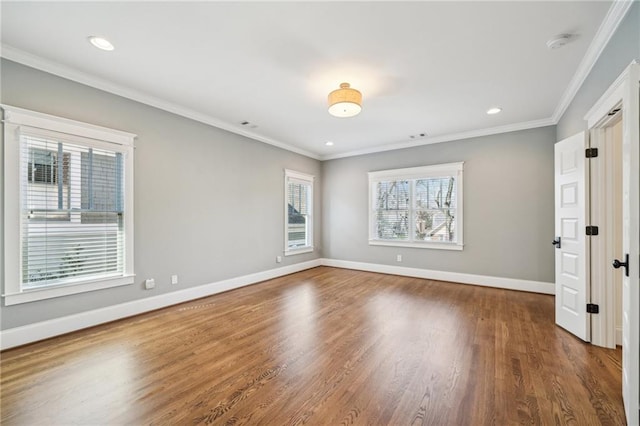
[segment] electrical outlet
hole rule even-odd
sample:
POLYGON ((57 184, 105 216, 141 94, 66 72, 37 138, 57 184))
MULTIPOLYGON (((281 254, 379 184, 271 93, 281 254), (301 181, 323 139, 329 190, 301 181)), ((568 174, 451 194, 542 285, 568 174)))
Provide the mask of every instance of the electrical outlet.
POLYGON ((282 261, 282 256, 278 256, 277 255, 276 260, 277 263, 281 263, 282 261))
POLYGON ((146 279, 145 282, 145 289, 150 290, 148 289, 153 289, 155 286, 155 281, 152 277, 151 279, 146 279))
POLYGON ((178 276, 176 275, 172 275, 171 278, 171 284, 178 284, 178 276))
POLYGON ((397 262, 402 262, 402 256, 401 254, 397 254, 396 258, 397 262))

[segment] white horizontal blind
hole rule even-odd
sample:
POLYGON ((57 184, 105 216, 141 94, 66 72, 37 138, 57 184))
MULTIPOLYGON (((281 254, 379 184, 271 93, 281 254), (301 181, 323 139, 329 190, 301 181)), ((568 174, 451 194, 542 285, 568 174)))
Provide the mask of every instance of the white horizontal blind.
POLYGON ((410 195, 410 188, 408 180, 390 180, 386 181, 377 182, 375 188, 374 204, 376 224, 376 234, 377 238, 387 240, 409 240, 409 217, 410 195))
POLYGON ((369 172, 370 190, 370 244, 435 248, 462 249, 462 181, 463 163, 451 163, 439 165, 373 172, 369 172))
POLYGON ((288 216, 287 225, 287 247, 291 249, 302 247, 306 247, 310 245, 309 230, 310 201, 311 191, 311 183, 309 182, 292 178, 287 178, 287 212, 288 216))
POLYGON ((455 219, 457 215, 457 185, 455 176, 444 176, 415 180, 414 189, 414 206, 415 240, 420 241, 433 241, 456 242, 456 223, 455 219))
POLYGON ((20 140, 21 210, 22 274, 22 289, 30 289, 68 284, 115 276, 122 276, 124 272, 124 169, 122 153, 103 149, 92 148, 90 144, 73 143, 46 137, 22 134, 20 140))

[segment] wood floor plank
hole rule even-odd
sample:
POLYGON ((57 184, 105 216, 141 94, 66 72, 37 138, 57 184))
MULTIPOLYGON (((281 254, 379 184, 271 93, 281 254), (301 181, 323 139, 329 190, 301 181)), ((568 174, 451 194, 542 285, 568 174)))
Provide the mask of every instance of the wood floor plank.
POLYGON ((516 425, 624 425, 624 416, 621 395, 621 351, 587 345, 554 324, 554 300, 552 296, 325 267, 321 267, 2 352, 0 356, 0 422, 4 425, 145 425, 208 424, 233 425, 516 425))

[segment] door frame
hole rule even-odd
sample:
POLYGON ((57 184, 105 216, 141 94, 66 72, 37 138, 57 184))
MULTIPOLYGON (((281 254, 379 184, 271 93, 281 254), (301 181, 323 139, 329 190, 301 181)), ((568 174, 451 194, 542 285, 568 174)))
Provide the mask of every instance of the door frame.
MULTIPOLYGON (((623 137, 623 157, 623 184, 629 185, 629 212, 627 232, 623 237, 627 242, 624 248, 625 253, 629 253, 629 278, 627 290, 623 290, 623 310, 626 310, 628 328, 636 328, 632 331, 623 329, 623 334, 629 337, 628 346, 623 348, 623 397, 628 424, 638 424, 640 417, 640 378, 638 373, 640 361, 640 337, 638 331, 640 303, 639 277, 640 265, 640 216, 639 212, 640 202, 640 65, 634 60, 604 93, 584 117, 595 144, 603 142, 604 130, 611 123, 609 114, 618 107, 622 107, 623 137), (624 366, 630 366, 634 371, 627 371, 627 388, 624 387, 624 366)), ((604 341, 615 341, 615 320, 613 316, 615 309, 614 293, 608 290, 602 280, 592 280, 592 293, 603 296, 603 311, 606 315, 592 315, 592 328, 598 328, 604 341)), ((592 262, 592 274, 602 274, 601 268, 608 268, 609 262, 592 262)), ((600 179, 592 184, 592 190, 603 191, 604 180, 600 179)))
POLYGON ((619 258, 614 249, 617 241, 614 231, 613 217, 618 212, 614 212, 614 191, 622 191, 622 188, 615 188, 613 178, 613 168, 616 163, 610 140, 613 126, 622 120, 622 102, 620 101, 608 110, 608 114, 589 129, 589 148, 598 148, 598 157, 589 162, 590 168, 590 191, 591 199, 589 216, 591 224, 596 225, 600 228, 600 237, 591 238, 590 266, 591 280, 591 302, 601 307, 599 315, 591 315, 591 343, 595 345, 610 348, 616 348, 616 320, 619 313, 616 308, 616 287, 610 284, 614 282, 616 272, 620 271, 612 268, 611 263, 614 258, 619 258))

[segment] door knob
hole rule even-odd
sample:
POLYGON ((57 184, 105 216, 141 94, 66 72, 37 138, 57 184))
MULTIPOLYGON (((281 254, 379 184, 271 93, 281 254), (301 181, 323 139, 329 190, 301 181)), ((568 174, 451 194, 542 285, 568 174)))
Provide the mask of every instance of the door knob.
POLYGON ((552 243, 558 249, 562 248, 561 247, 561 237, 557 237, 552 243))
POLYGON ((622 267, 626 268, 625 269, 625 274, 628 278, 629 274, 629 256, 627 253, 625 256, 625 262, 622 262, 617 259, 614 260, 612 264, 615 269, 622 267))

